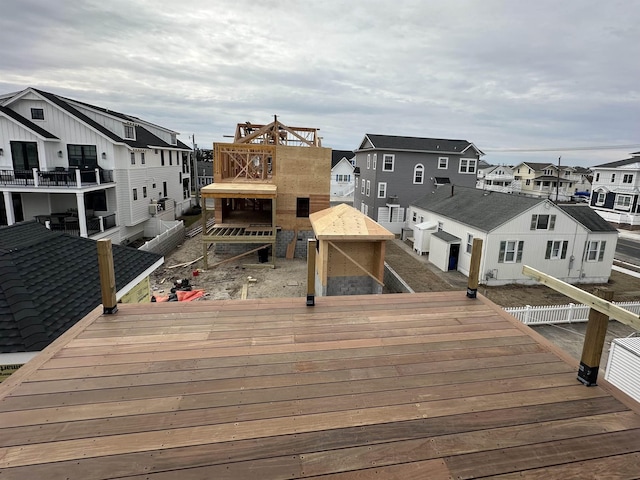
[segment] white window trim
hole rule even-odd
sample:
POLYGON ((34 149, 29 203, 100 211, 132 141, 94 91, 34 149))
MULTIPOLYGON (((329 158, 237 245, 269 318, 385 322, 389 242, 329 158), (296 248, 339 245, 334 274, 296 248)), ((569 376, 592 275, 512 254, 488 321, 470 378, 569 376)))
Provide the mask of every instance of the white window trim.
POLYGON ((370 169, 371 167, 371 154, 367 154, 367 169, 370 169))
POLYGON ((633 182, 633 174, 623 174, 623 178, 622 183, 625 184, 632 184, 633 182))
POLYGON ((477 174, 477 159, 471 158, 461 158, 459 162, 459 166, 458 173, 463 174, 477 174), (463 171, 463 163, 466 163, 465 171, 463 171), (472 162, 473 166, 473 171, 469 171, 471 167, 470 168, 472 162))
POLYGON ((364 195, 365 193, 365 180, 363 179, 361 183, 361 195, 364 195))
POLYGON ((377 168, 377 153, 374 153, 373 156, 373 169, 376 170, 377 168))
POLYGON ((417 184, 421 185, 424 184, 424 173, 425 169, 423 164, 418 164, 414 166, 413 177, 413 184, 417 184), (420 181, 416 181, 416 177, 419 170, 421 172, 420 181))
POLYGON ((467 233, 466 253, 470 254, 472 253, 473 243, 474 236, 471 233, 467 233))
POLYGON ((557 260, 561 259, 562 250, 563 242, 562 240, 552 240, 550 255, 549 259, 553 260, 557 260), (557 252, 558 253, 554 254, 554 250, 557 245, 557 252))
POLYGON ((616 194, 614 208, 618 210, 630 210, 633 202, 633 197, 632 195, 622 194, 616 194), (629 200, 629 204, 628 205, 624 205, 619 202, 619 200, 624 198, 629 200))
POLYGON ((366 183, 366 196, 369 197, 370 197, 370 180, 367 180, 366 183))
POLYGON ((395 167, 395 155, 393 154, 383 154, 383 162, 382 171, 387 172, 393 172, 395 167), (386 161, 387 157, 391 157, 391 169, 389 169, 388 170, 386 161))
POLYGON ((123 124, 124 133, 123 136, 124 139, 132 140, 136 140, 135 127, 133 124, 123 124), (127 136, 127 129, 130 128, 131 130, 131 136, 127 136))
POLYGON ((597 192, 597 193, 595 205, 601 206, 602 204, 603 206, 606 200, 606 193, 602 191, 597 192), (600 200, 600 196, 602 196, 602 200, 600 200))
POLYGON ((438 169, 442 170, 443 168, 444 170, 448 169, 448 165, 449 159, 448 157, 439 157, 438 160, 438 169), (441 166, 441 161, 443 161, 444 159, 444 166, 441 166))
POLYGON ((504 254, 502 261, 502 263, 517 263, 517 256, 519 241, 515 240, 506 240, 504 254), (513 260, 506 260, 509 253, 513 254, 513 260), (511 250, 508 248, 510 244, 513 244, 513 249, 511 250))
POLYGON ((377 194, 377 198, 386 198, 387 184, 387 182, 378 182, 377 194))

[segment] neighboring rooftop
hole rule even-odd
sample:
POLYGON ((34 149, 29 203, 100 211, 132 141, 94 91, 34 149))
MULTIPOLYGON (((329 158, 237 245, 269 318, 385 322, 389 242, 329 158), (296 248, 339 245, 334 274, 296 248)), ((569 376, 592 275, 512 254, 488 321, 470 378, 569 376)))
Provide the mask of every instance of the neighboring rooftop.
POLYGON ((84 480, 119 478, 373 478, 472 478, 505 475, 509 478, 601 478, 614 471, 618 478, 636 478, 640 448, 640 406, 601 379, 599 386, 585 387, 576 378, 578 362, 564 358, 556 348, 482 296, 472 301, 462 292, 331 297, 317 297, 315 307, 307 307, 303 298, 155 304, 123 304, 116 315, 101 315, 97 309, 0 386, 0 468, 3 480, 33 478, 80 478, 84 480))
POLYGON ((582 204, 561 204, 557 206, 568 214, 590 231, 595 232, 617 232, 616 228, 606 221, 592 209, 588 205, 582 204))
MULTIPOLYGON (((49 230, 35 221, 0 228, 0 322, 0 353, 35 351, 43 349, 97 306, 102 303, 98 270, 96 241, 49 230)), ((116 290, 120 291, 131 282, 147 275, 162 263, 162 256, 155 254, 113 244, 114 267, 116 276, 116 290)))
POLYGON ((364 139, 359 148, 362 149, 368 148, 388 150, 421 151, 439 153, 461 153, 471 147, 481 155, 484 154, 474 146, 474 145, 466 140, 457 140, 414 137, 371 134, 366 134, 364 139), (367 140, 371 143, 372 147, 365 147, 367 140))
POLYGON ((640 155, 640 151, 636 153, 633 153, 631 158, 616 161, 598 165, 597 165, 592 168, 616 168, 628 165, 636 164, 640 164, 640 158, 637 157, 640 155))

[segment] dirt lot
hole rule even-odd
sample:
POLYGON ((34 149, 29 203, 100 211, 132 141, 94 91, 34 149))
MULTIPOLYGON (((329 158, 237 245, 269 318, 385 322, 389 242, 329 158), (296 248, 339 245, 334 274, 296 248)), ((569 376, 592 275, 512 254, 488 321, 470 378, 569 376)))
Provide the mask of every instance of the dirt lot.
MULTIPOLYGON (((165 257, 165 264, 154 273, 151 278, 152 289, 156 295, 167 295, 176 280, 188 278, 194 288, 203 289, 206 293, 205 300, 237 299, 242 298, 243 287, 246 283, 247 298, 290 297, 306 297, 306 260, 300 259, 287 260, 282 258, 276 259, 276 269, 267 268, 272 264, 258 264, 257 252, 242 258, 198 273, 198 277, 193 275, 194 270, 203 269, 203 261, 199 260, 191 265, 173 268, 168 267, 194 260, 202 255, 201 236, 186 240, 176 251, 165 257), (249 281, 249 276, 256 281, 249 281)), ((478 291, 499 305, 506 307, 528 305, 548 305, 569 303, 570 299, 544 286, 529 287, 513 285, 498 287, 480 287, 478 291)), ((596 288, 603 286, 614 289, 614 301, 637 301, 640 297, 640 279, 613 270, 609 285, 585 285, 580 288, 593 293, 596 288)), ((229 257, 216 255, 213 246, 209 252, 209 265, 213 264, 229 257)), ((443 290, 463 290, 458 284, 448 284, 443 280, 443 290)))

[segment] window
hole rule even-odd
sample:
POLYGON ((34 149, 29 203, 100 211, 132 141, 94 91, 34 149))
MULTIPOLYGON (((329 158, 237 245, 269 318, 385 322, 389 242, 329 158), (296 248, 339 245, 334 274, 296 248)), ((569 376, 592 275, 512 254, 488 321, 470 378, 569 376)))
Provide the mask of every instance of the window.
POLYGON ((37 142, 29 142, 11 141, 10 144, 14 170, 19 171, 30 170, 34 168, 39 168, 39 160, 37 146, 37 142))
POLYGON ((475 174, 476 172, 476 168, 477 160, 475 159, 460 159, 459 169, 459 173, 471 174, 475 174))
POLYGON ((364 195, 365 193, 365 180, 363 179, 361 183, 361 194, 364 195))
POLYGON ((542 215, 538 215, 534 214, 531 219, 530 230, 554 230, 555 225, 556 215, 548 215, 546 214, 542 215))
POLYGON ((140 156, 141 162, 141 164, 145 164, 145 152, 141 152, 140 156))
POLYGON ((134 201, 138 199, 138 197, 137 188, 134 188, 133 191, 133 199, 134 201))
POLYGON ((596 182, 599 181, 600 175, 600 173, 596 173, 595 180, 596 182))
POLYGON ((438 162, 438 169, 447 169, 448 167, 448 157, 439 157, 438 162))
POLYGON ((378 185, 378 192, 377 197, 380 198, 386 198, 386 194, 387 184, 386 182, 379 182, 378 185))
POLYGON ((615 176, 616 176, 614 172, 612 175, 611 173, 611 183, 615 182, 615 176))
POLYGON ((125 124, 124 127, 124 138, 127 139, 135 139, 135 131, 134 126, 129 124, 125 124))
POLYGON ((414 222, 414 224, 417 220, 417 213, 418 212, 414 211, 412 213, 412 222, 414 222))
POLYGON ((615 208, 618 209, 630 210, 632 201, 632 196, 630 195, 622 195, 618 194, 617 196, 616 194, 615 204, 615 208))
POLYGON ((98 164, 97 157, 96 145, 67 145, 69 164, 71 166, 86 169, 96 169, 98 164))
POLYGON ((509 240, 507 241, 501 241, 500 246, 498 262, 501 263, 520 263, 522 260, 523 244, 525 243, 522 241, 509 240))
POLYGON ((367 154, 367 169, 370 169, 371 167, 371 154, 367 154))
POLYGON ((336 177, 336 181, 339 182, 343 183, 344 182, 350 182, 350 175, 337 174, 336 177))
POLYGON ((424 172, 424 166, 421 164, 419 164, 414 167, 413 178, 413 183, 416 184, 423 184, 424 172))
POLYGON ((546 251, 545 255, 545 259, 550 259, 554 260, 561 259, 565 259, 567 251, 568 245, 568 241, 547 241, 546 251))
POLYGON ((171 145, 176 145, 177 143, 177 135, 174 133, 171 134, 171 139, 170 141, 171 145))
POLYGON ((44 120, 44 110, 41 108, 31 108, 31 118, 34 120, 44 120))
POLYGON ((370 180, 367 180, 366 183, 366 196, 369 197, 370 195, 370 180))
POLYGON ((467 253, 471 254, 473 245, 473 238, 474 238, 472 234, 468 233, 467 235, 466 250, 467 253))
POLYGON ((165 166, 164 150, 160 150, 161 160, 161 166, 165 166))
POLYGON ((623 177, 623 182, 621 183, 625 183, 629 184, 633 183, 633 174, 624 174, 623 177))
POLYGON ((597 192, 596 205, 602 205, 605 203, 606 197, 606 193, 602 191, 597 192))
POLYGON ((603 261, 606 244, 606 241, 587 241, 585 248, 585 260, 589 262, 603 261))
POLYGON ((143 186, 143 198, 147 198, 147 187, 145 186, 143 186))
POLYGON ((393 172, 394 170, 395 155, 391 154, 386 154, 384 155, 383 156, 383 171, 393 172))
POLYGON ((302 198, 298 197, 296 201, 296 217, 303 218, 309 217, 310 209, 310 198, 302 198))
POLYGON ((531 179, 526 179, 525 183, 528 187, 531 183, 531 179))
MULTIPOLYGON (((437 224, 437 230, 439 231, 443 231, 443 222, 440 222, 440 220, 437 224)), ((422 221, 422 216, 421 218, 421 223, 422 221)))
POLYGON ((131 165, 135 165, 136 161, 135 163, 135 152, 132 151, 130 154, 130 157, 131 165))
POLYGON ((373 156, 373 169, 376 170, 377 168, 377 153, 374 153, 373 156))
POLYGON ((169 165, 172 165, 173 160, 172 156, 172 152, 173 151, 169 150, 169 165))

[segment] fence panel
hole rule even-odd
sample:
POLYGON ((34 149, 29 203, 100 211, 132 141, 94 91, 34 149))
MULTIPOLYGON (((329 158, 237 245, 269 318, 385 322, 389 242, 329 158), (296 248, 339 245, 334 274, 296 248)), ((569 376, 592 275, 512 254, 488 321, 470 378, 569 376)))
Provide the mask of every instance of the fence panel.
MULTIPOLYGON (((588 317, 590 308, 587 305, 570 303, 566 305, 536 306, 531 306, 503 308, 504 310, 512 315, 523 323, 529 325, 555 324, 585 322, 588 321, 588 317)), ((640 302, 611 302, 632 312, 640 315, 640 302)))

